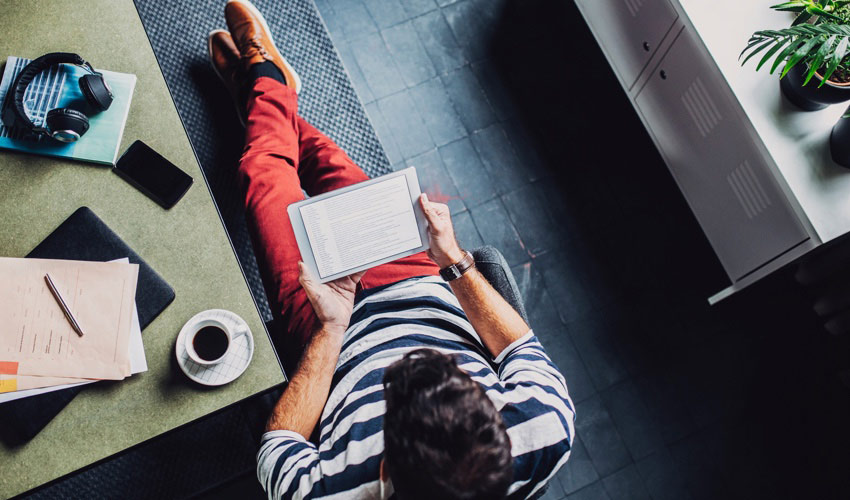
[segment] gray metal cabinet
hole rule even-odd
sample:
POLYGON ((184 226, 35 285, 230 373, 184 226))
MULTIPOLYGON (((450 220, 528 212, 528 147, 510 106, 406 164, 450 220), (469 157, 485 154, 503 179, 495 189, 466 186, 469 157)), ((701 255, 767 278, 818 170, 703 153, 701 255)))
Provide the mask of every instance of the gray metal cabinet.
POLYGON ((668 0, 575 0, 600 44, 603 48, 622 83, 627 89, 631 88, 667 33, 673 25, 678 16, 677 12, 668 0))
POLYGON ((761 152, 749 134, 727 84, 715 66, 699 61, 706 56, 694 34, 683 29, 637 96, 635 102, 679 186, 728 274, 734 282, 807 239, 808 235, 789 205, 776 179, 770 172, 769 157, 761 152))

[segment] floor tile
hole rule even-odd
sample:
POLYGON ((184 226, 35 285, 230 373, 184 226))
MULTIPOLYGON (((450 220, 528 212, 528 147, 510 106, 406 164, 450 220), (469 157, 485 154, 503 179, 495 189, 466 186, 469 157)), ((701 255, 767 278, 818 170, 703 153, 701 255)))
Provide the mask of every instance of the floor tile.
POLYGON ((581 269, 584 259, 562 249, 552 252, 547 252, 534 259, 543 275, 546 286, 550 293, 562 319, 567 324, 579 321, 590 316, 594 311, 594 299, 590 284, 585 283, 581 269))
POLYGON ((431 201, 447 204, 452 214, 464 211, 466 208, 456 189, 451 177, 449 176, 437 150, 433 149, 425 153, 407 160, 407 165, 416 167, 421 190, 426 193, 431 201))
POLYGON ((627 379, 629 375, 617 351, 615 337, 604 320, 600 315, 594 315, 567 323, 570 334, 579 353, 597 390, 601 391, 627 379))
POLYGON ((421 43, 417 34, 410 21, 382 30, 382 35, 389 49, 404 80, 408 87, 413 87, 420 83, 435 77, 437 73, 430 58, 421 43))
POLYGON ((567 500, 610 500, 601 482, 596 482, 572 494, 567 496, 567 500))
POLYGON ((410 94, 426 125, 430 134, 437 146, 442 146, 466 136, 466 130, 444 88, 440 79, 435 78, 422 83, 409 90, 410 94))
POLYGON ((686 487, 680 464, 675 461, 666 448, 654 453, 636 462, 637 468, 653 500, 687 500, 692 498, 686 487))
POLYGON ((518 231, 527 250, 533 257, 552 250, 556 249, 564 236, 560 231, 560 226, 549 209, 539 184, 527 184, 501 197, 510 217, 518 231))
POLYGON ((337 44, 336 46, 341 59, 346 70, 351 79, 352 84, 358 96, 363 103, 367 104, 374 101, 375 99, 358 63, 351 49, 348 44, 337 44))
POLYGON ((359 2, 347 8, 338 9, 334 9, 338 20, 342 27, 343 33, 346 39, 350 41, 368 34, 377 32, 378 28, 365 6, 359 2))
POLYGON ((441 7, 443 7, 459 1, 460 0, 436 0, 437 4, 441 7))
POLYGON ((719 447, 711 441, 718 436, 709 430, 705 430, 693 435, 670 446, 669 450, 673 461, 678 464, 685 479, 686 487, 694 499, 703 500, 708 500, 716 498, 731 498, 730 489, 724 467, 725 458, 719 451, 719 447))
POLYGON ((427 129, 412 100, 406 91, 377 100, 377 104, 383 115, 402 156, 406 158, 411 158, 435 148, 427 129))
POLYGON ((458 189, 460 195, 468 207, 473 207, 496 197, 496 189, 491 177, 484 167, 469 138, 464 138, 441 147, 439 150, 448 171, 458 189))
POLYGON ((482 129, 495 122, 496 117, 479 84, 476 77, 467 65, 440 77, 450 97, 461 120, 469 133, 482 129))
POLYGON ((496 27, 494 21, 495 10, 499 10, 496 4, 501 4, 502 2, 491 0, 487 2, 480 2, 476 0, 463 0, 442 8, 447 21, 466 56, 472 62, 486 58, 489 54, 491 38, 496 27))
POLYGON ((400 149, 396 143, 391 130, 388 126, 377 103, 373 102, 365 105, 367 115, 376 133, 391 164, 395 164, 403 160, 400 149))
POLYGON ((437 8, 437 3, 433 0, 401 0, 402 3, 409 17, 414 17, 428 12, 437 8))
POLYGON ((471 214, 476 226, 485 242, 498 248, 505 258, 509 265, 513 266, 529 260, 529 255, 521 243, 516 230, 510 220, 500 199, 494 199, 470 209, 471 214))
POLYGON ((667 445, 686 437, 697 429, 682 398, 688 389, 683 379, 668 372, 662 374, 653 373, 635 379, 635 383, 642 399, 646 406, 651 418, 657 422, 661 430, 662 438, 667 445))
POLYGON ((399 73, 394 61, 388 50, 382 37, 377 32, 350 42, 352 51, 375 98, 381 98, 400 91, 406 88, 404 81, 399 73))
POLYGON ((662 431, 658 421, 652 418, 643 401, 636 385, 632 380, 628 380, 600 393, 608 411, 632 456, 636 460, 664 447, 662 431))
POLYGON ((562 373, 566 381, 569 393, 574 403, 578 403, 594 395, 596 391, 588 372, 572 341, 568 330, 559 317, 556 306, 545 287, 535 261, 532 261, 512 268, 512 272, 517 283, 529 317, 530 325, 549 356, 562 373))
POLYGON ((555 484, 550 484, 549 488, 543 496, 538 500, 562 500, 565 498, 565 494, 555 480, 555 484))
POLYGON ((643 480, 640 476, 635 465, 630 465, 606 477, 602 481, 605 489, 609 497, 613 500, 652 500, 645 487, 643 480))
POLYGON ((408 17, 406 12, 399 0, 362 0, 378 27, 382 29, 390 27, 405 21, 408 17))
POLYGON ((486 245, 476 227, 469 211, 466 211, 452 215, 452 220, 457 240, 461 247, 470 250, 486 245))
POLYGON ((596 395, 577 405, 576 429, 587 450, 596 471, 603 477, 624 467, 633 461, 600 397, 596 395))
POLYGON ((563 491, 567 494, 573 493, 598 480, 599 476, 594 466, 582 441, 581 435, 577 435, 573 443, 570 456, 566 464, 557 472, 556 477, 561 486, 563 491))
POLYGON ((321 16, 333 41, 335 45, 346 43, 345 35, 343 30, 343 26, 340 22, 339 17, 335 11, 331 8, 321 10, 321 16))
POLYGON ((525 174, 524 168, 501 125, 497 123, 474 133, 471 137, 472 142, 482 162, 494 181, 500 194, 506 194, 523 186, 529 182, 529 178, 525 174))
MULTIPOLYGON (((501 122, 522 164, 527 177, 533 181, 546 178, 558 173, 559 164, 549 165, 546 159, 547 154, 542 143, 533 136, 538 132, 535 124, 529 122, 524 118, 511 118, 501 122)), ((502 106, 491 99, 495 110, 502 106)))
POLYGON ((435 10, 413 19, 413 23, 418 35, 436 70, 441 75, 464 66, 467 61, 443 15, 440 10, 435 10))
POLYGON ((498 120, 502 121, 517 120, 521 118, 516 103, 516 96, 512 95, 502 73, 502 68, 496 66, 491 59, 483 59, 472 64, 471 67, 479 82, 483 90, 486 97, 491 104, 498 120))

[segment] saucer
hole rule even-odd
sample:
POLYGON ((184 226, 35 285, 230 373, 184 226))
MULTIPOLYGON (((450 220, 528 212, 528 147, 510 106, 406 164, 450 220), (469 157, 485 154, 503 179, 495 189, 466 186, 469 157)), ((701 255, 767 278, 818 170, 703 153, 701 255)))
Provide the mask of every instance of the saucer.
POLYGON ((238 378, 247 368, 252 358, 254 350, 254 342, 251 332, 246 323, 241 317, 232 312, 219 309, 212 309, 195 314, 183 327, 177 337, 175 351, 178 364, 184 373, 191 379, 201 384, 209 386, 218 386, 226 384, 238 378), (194 325, 205 319, 214 319, 226 324, 236 330, 240 326, 244 326, 248 331, 234 340, 230 350, 222 361, 213 365, 202 365, 197 363, 190 358, 185 347, 185 337, 194 325))

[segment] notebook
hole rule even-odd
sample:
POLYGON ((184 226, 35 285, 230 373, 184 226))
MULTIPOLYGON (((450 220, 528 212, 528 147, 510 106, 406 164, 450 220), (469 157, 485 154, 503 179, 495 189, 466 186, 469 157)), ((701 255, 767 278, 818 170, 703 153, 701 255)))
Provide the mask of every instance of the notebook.
MULTIPOLYGON (((97 69, 102 74, 112 90, 114 99, 108 110, 88 116, 91 128, 77 142, 63 143, 44 136, 36 136, 19 127, 8 128, 0 122, 0 148, 111 165, 115 162, 126 122, 136 81, 135 75, 97 69)), ((88 73, 84 68, 61 63, 43 71, 27 87, 23 102, 30 118, 37 125, 42 125, 49 110, 85 100, 77 82, 80 77, 88 73)), ((0 83, 0 103, 2 103, 14 79, 31 60, 12 56, 8 56, 0 83)))
MULTIPOLYGON (((173 289, 150 266, 87 207, 80 207, 27 256, 35 258, 85 260, 92 261, 107 261, 128 257, 130 262, 139 264, 138 282, 135 297, 140 323, 143 330, 172 302, 175 296, 173 289)), ((0 429, 0 438, 9 445, 23 444, 39 433, 75 396, 89 385, 76 387, 0 404, 0 419, 4 424, 0 429)))

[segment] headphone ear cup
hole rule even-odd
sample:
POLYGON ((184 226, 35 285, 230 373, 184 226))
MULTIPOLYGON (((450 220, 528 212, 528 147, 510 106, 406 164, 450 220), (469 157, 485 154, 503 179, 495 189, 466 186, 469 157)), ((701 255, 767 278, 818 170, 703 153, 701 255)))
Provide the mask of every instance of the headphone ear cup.
POLYGON ((57 108, 49 111, 46 116, 45 123, 51 137, 62 142, 74 142, 80 138, 89 128, 89 121, 86 115, 76 110, 68 108, 57 108))
POLYGON ((113 95, 101 74, 89 74, 82 76, 79 80, 79 84, 81 91, 90 105, 98 111, 104 111, 109 108, 113 100, 113 95))

